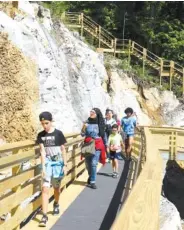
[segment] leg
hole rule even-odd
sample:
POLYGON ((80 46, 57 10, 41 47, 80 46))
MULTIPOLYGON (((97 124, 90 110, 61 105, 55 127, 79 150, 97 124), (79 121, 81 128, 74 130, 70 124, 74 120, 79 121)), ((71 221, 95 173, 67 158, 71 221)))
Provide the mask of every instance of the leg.
POLYGON ((114 169, 116 170, 114 170, 117 174, 118 172, 118 159, 115 158, 114 161, 114 169))
POLYGON ((131 135, 128 139, 128 144, 127 153, 128 157, 131 157, 132 145, 133 145, 134 137, 132 136, 131 135))
POLYGON ((60 188, 54 188, 54 197, 55 203, 58 203, 59 202, 60 192, 60 188))
POLYGON ((115 161, 116 160, 112 159, 112 167, 114 173, 115 171, 115 161))
POLYGON ((91 156, 89 156, 85 158, 85 162, 86 168, 87 169, 89 178, 88 179, 88 184, 90 184, 91 178, 91 160, 92 160, 91 156))
POLYGON ((52 178, 52 183, 54 191, 54 198, 55 200, 53 206, 53 215, 58 215, 59 213, 59 204, 60 190, 62 177, 58 178, 52 178))
POLYGON ((129 140, 128 136, 125 140, 125 152, 127 158, 128 156, 128 148, 129 144, 129 140))
POLYGON ((42 210, 43 214, 47 215, 48 206, 49 198, 49 187, 48 186, 44 186, 42 189, 42 210))
POLYGON ((42 218, 39 223, 39 226, 42 227, 46 227, 46 226, 48 219, 47 214, 48 208, 49 196, 50 180, 47 180, 43 178, 42 194, 42 210, 43 214, 42 218))
POLYGON ((98 150, 94 153, 96 154, 92 157, 91 164, 91 184, 94 183, 95 185, 96 179, 97 167, 100 155, 101 152, 98 150))

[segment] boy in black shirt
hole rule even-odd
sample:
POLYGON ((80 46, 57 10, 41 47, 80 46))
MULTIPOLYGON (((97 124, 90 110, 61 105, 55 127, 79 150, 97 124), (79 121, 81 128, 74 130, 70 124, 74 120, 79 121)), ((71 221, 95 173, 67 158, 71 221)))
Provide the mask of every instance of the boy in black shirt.
POLYGON ((40 227, 45 227, 48 220, 47 213, 49 197, 49 190, 51 183, 54 189, 54 198, 55 198, 53 210, 53 215, 59 214, 59 203, 60 187, 61 181, 63 177, 67 172, 67 164, 66 153, 64 145, 67 142, 62 132, 52 127, 52 114, 48 112, 44 112, 39 115, 40 121, 44 129, 43 131, 38 134, 37 138, 37 142, 40 147, 42 167, 42 178, 43 182, 42 187, 42 206, 43 216, 39 224, 40 227))

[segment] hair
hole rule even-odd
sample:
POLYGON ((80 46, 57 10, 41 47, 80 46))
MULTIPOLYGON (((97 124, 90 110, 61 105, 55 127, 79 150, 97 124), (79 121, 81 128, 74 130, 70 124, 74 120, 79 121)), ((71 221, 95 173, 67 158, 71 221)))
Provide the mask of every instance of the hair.
POLYGON ((125 112, 126 115, 128 113, 133 114, 134 110, 133 112, 133 109, 128 107, 129 108, 126 108, 124 112, 125 112))
POLYGON ((112 127, 112 130, 114 128, 118 129, 118 125, 116 124, 115 123, 112 127))
POLYGON ((115 119, 116 123, 118 119, 117 114, 114 114, 113 117, 115 119))
POLYGON ((98 108, 93 108, 93 111, 94 109, 97 115, 99 130, 99 135, 103 138, 105 134, 105 123, 101 110, 98 108))
POLYGON ((113 112, 111 113, 114 114, 113 110, 108 108, 106 110, 106 114, 105 112, 106 116, 109 112, 113 112))

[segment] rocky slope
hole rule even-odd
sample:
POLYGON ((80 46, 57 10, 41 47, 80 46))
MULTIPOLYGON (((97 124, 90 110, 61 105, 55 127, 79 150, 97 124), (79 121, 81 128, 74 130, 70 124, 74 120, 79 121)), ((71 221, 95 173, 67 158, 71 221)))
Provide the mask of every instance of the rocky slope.
MULTIPOLYGON (((107 88, 107 82, 109 77, 104 66, 103 56, 90 49, 82 40, 76 32, 71 32, 61 23, 53 23, 50 17, 49 11, 41 7, 37 3, 20 2, 19 7, 19 11, 13 20, 5 13, 0 11, 0 30, 3 34, 7 33, 9 41, 7 42, 12 43, 12 47, 16 46, 18 51, 23 55, 25 60, 29 60, 25 66, 24 80, 28 83, 19 89, 19 94, 14 91, 14 100, 18 102, 20 97, 24 102, 26 107, 31 109, 28 113, 35 118, 42 110, 50 110, 54 115, 55 125, 66 133, 74 131, 79 131, 83 121, 87 118, 89 111, 93 106, 98 107, 104 112, 107 107, 112 107, 122 118, 124 109, 128 106, 132 107, 136 111, 140 125, 157 124, 164 124, 165 120, 168 124, 181 125, 184 116, 181 110, 180 116, 177 114, 178 119, 174 123, 175 111, 169 116, 167 115, 179 105, 179 102, 171 92, 159 92, 156 88, 144 90, 145 99, 137 90, 137 86, 130 76, 114 67, 111 72, 113 94, 109 95, 107 88), (28 98, 34 102, 32 109, 28 102, 21 96, 25 91, 32 94, 28 98), (37 97, 35 79, 38 79, 39 87, 39 103, 37 97), (35 67, 29 68, 35 64, 37 71, 35 71, 35 67)), ((26 115, 19 117, 19 111, 9 97, 7 97, 8 93, 4 92, 2 96, 3 100, 6 98, 10 110, 14 112, 14 117, 18 126, 20 131, 11 137, 7 132, 3 131, 3 134, 8 141, 13 141, 28 138, 33 138, 34 129, 39 129, 37 119, 32 124, 32 130, 30 130, 29 125, 24 125, 25 118, 26 115), (26 129, 23 133, 21 129, 26 129)), ((2 130, 12 130, 13 126, 9 123, 4 115, 2 126, 2 130)), ((12 87, 16 88, 18 83, 15 80, 12 87)), ((8 68, 8 63, 5 63, 4 69, 8 68)), ((4 82, 3 77, 1 77, 1 82, 4 82)), ((10 117, 9 113, 3 113, 10 117)))
MULTIPOLYGON (((5 12, 0 11, 0 93, 1 97, 0 110, 0 144, 2 139, 8 142, 35 138, 36 133, 40 128, 37 116, 42 110, 47 110, 53 113, 56 127, 61 129, 66 133, 80 130, 82 123, 87 117, 90 109, 95 106, 100 108, 104 112, 107 107, 114 109, 118 114, 122 118, 124 109, 128 106, 132 107, 137 114, 140 125, 148 125, 152 124, 167 125, 183 125, 184 117, 183 108, 172 92, 164 91, 162 92, 155 88, 140 88, 135 79, 128 75, 111 60, 111 68, 107 72, 105 68, 103 55, 95 52, 88 47, 76 32, 71 32, 65 27, 63 23, 53 23, 51 19, 49 11, 41 7, 37 3, 20 2, 19 8, 14 19, 10 18, 5 12), (109 92, 109 80, 111 80, 111 92, 109 92)), ((178 212, 170 203, 162 199, 161 204, 161 213, 165 214, 161 220, 161 228, 165 230, 170 226, 168 220, 174 220, 175 226, 172 230, 179 229, 180 221, 178 212), (162 212, 165 206, 169 207, 173 214, 174 218, 167 216, 167 212, 162 212)))

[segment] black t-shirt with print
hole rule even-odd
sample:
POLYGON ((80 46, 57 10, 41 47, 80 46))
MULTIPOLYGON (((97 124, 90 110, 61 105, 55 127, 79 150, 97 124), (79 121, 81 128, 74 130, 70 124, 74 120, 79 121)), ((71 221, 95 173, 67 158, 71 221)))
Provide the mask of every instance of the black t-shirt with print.
POLYGON ((46 152, 47 157, 48 156, 53 156, 61 154, 61 151, 60 146, 65 144, 66 142, 66 140, 63 134, 60 130, 55 129, 52 133, 48 133, 45 131, 40 132, 37 137, 37 144, 43 144, 46 152))

